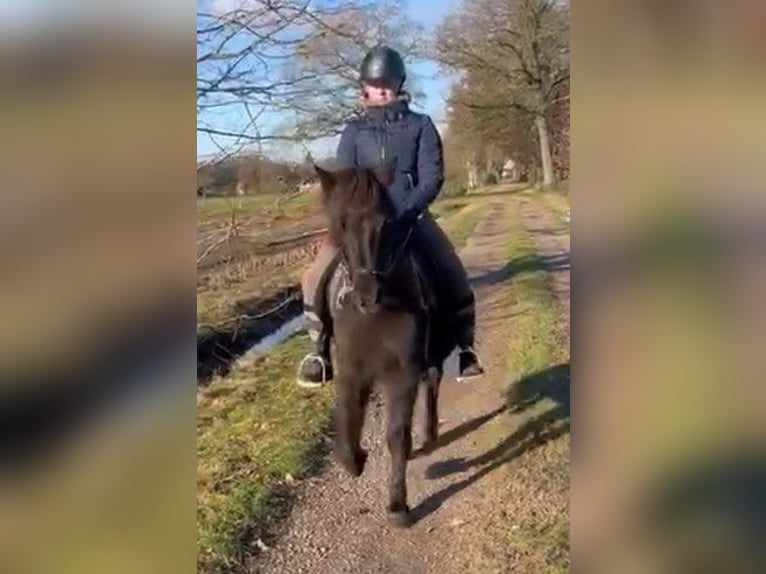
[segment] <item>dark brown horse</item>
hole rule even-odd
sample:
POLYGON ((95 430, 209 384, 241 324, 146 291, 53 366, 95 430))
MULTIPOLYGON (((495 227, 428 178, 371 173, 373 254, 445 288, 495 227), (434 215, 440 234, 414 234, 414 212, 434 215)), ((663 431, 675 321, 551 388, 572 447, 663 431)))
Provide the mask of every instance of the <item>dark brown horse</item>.
POLYGON ((330 172, 317 168, 322 187, 322 196, 331 238, 340 250, 340 264, 325 289, 335 338, 337 402, 335 412, 337 430, 336 453, 343 466, 355 477, 363 472, 367 454, 359 445, 366 407, 374 383, 384 390, 387 415, 387 440, 391 461, 388 509, 397 525, 407 526, 410 522, 406 485, 406 465, 412 453, 412 423, 414 406, 421 380, 426 386, 425 452, 436 446, 438 432, 437 402, 444 361, 456 342, 434 313, 412 249, 417 235, 412 226, 396 222, 383 186, 388 176, 359 168, 330 172))

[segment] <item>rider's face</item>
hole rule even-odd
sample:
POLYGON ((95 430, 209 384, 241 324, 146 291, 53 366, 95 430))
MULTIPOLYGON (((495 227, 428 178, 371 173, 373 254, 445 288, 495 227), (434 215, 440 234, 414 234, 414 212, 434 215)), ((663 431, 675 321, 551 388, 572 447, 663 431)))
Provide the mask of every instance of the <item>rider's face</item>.
POLYGON ((366 104, 370 106, 380 106, 385 105, 393 101, 396 97, 395 91, 389 86, 382 84, 374 84, 366 83, 362 85, 363 94, 366 104))

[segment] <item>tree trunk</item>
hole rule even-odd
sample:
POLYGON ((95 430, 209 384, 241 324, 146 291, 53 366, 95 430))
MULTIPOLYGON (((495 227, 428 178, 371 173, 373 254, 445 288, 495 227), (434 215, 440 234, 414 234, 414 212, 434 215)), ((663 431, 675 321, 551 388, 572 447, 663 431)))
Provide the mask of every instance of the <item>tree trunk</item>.
POLYGON ((475 165, 472 161, 467 161, 466 165, 468 176, 468 187, 470 191, 478 187, 478 171, 475 165))
POLYGON ((539 114, 535 119, 536 126, 538 131, 540 145, 541 161, 543 173, 543 186, 548 187, 552 186, 554 182, 554 177, 549 132, 546 118, 539 114))

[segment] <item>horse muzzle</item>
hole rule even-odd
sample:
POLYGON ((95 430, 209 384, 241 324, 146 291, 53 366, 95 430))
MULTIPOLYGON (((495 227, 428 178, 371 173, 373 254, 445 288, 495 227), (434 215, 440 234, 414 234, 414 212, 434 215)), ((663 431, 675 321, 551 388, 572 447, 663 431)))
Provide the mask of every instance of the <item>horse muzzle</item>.
POLYGON ((379 310, 380 302, 380 290, 375 278, 371 273, 361 273, 355 274, 353 289, 353 299, 356 306, 361 313, 366 314, 374 313, 379 310))
POLYGON ((353 298, 356 308, 363 314, 369 314, 377 312, 380 307, 380 301, 379 292, 376 288, 373 293, 365 293, 357 291, 354 294, 353 298))
POLYGON ((373 314, 379 311, 380 308, 378 303, 374 302, 368 302, 364 300, 359 300, 357 303, 357 308, 361 314, 367 315, 369 314, 373 314))

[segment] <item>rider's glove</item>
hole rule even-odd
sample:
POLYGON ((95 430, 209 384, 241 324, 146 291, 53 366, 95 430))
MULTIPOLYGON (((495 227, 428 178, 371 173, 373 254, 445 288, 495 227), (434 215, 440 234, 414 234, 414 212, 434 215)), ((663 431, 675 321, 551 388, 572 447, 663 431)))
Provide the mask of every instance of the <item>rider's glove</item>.
POLYGON ((419 211, 413 208, 410 208, 403 211, 400 216, 399 219, 400 222, 408 226, 414 224, 420 215, 419 211))

